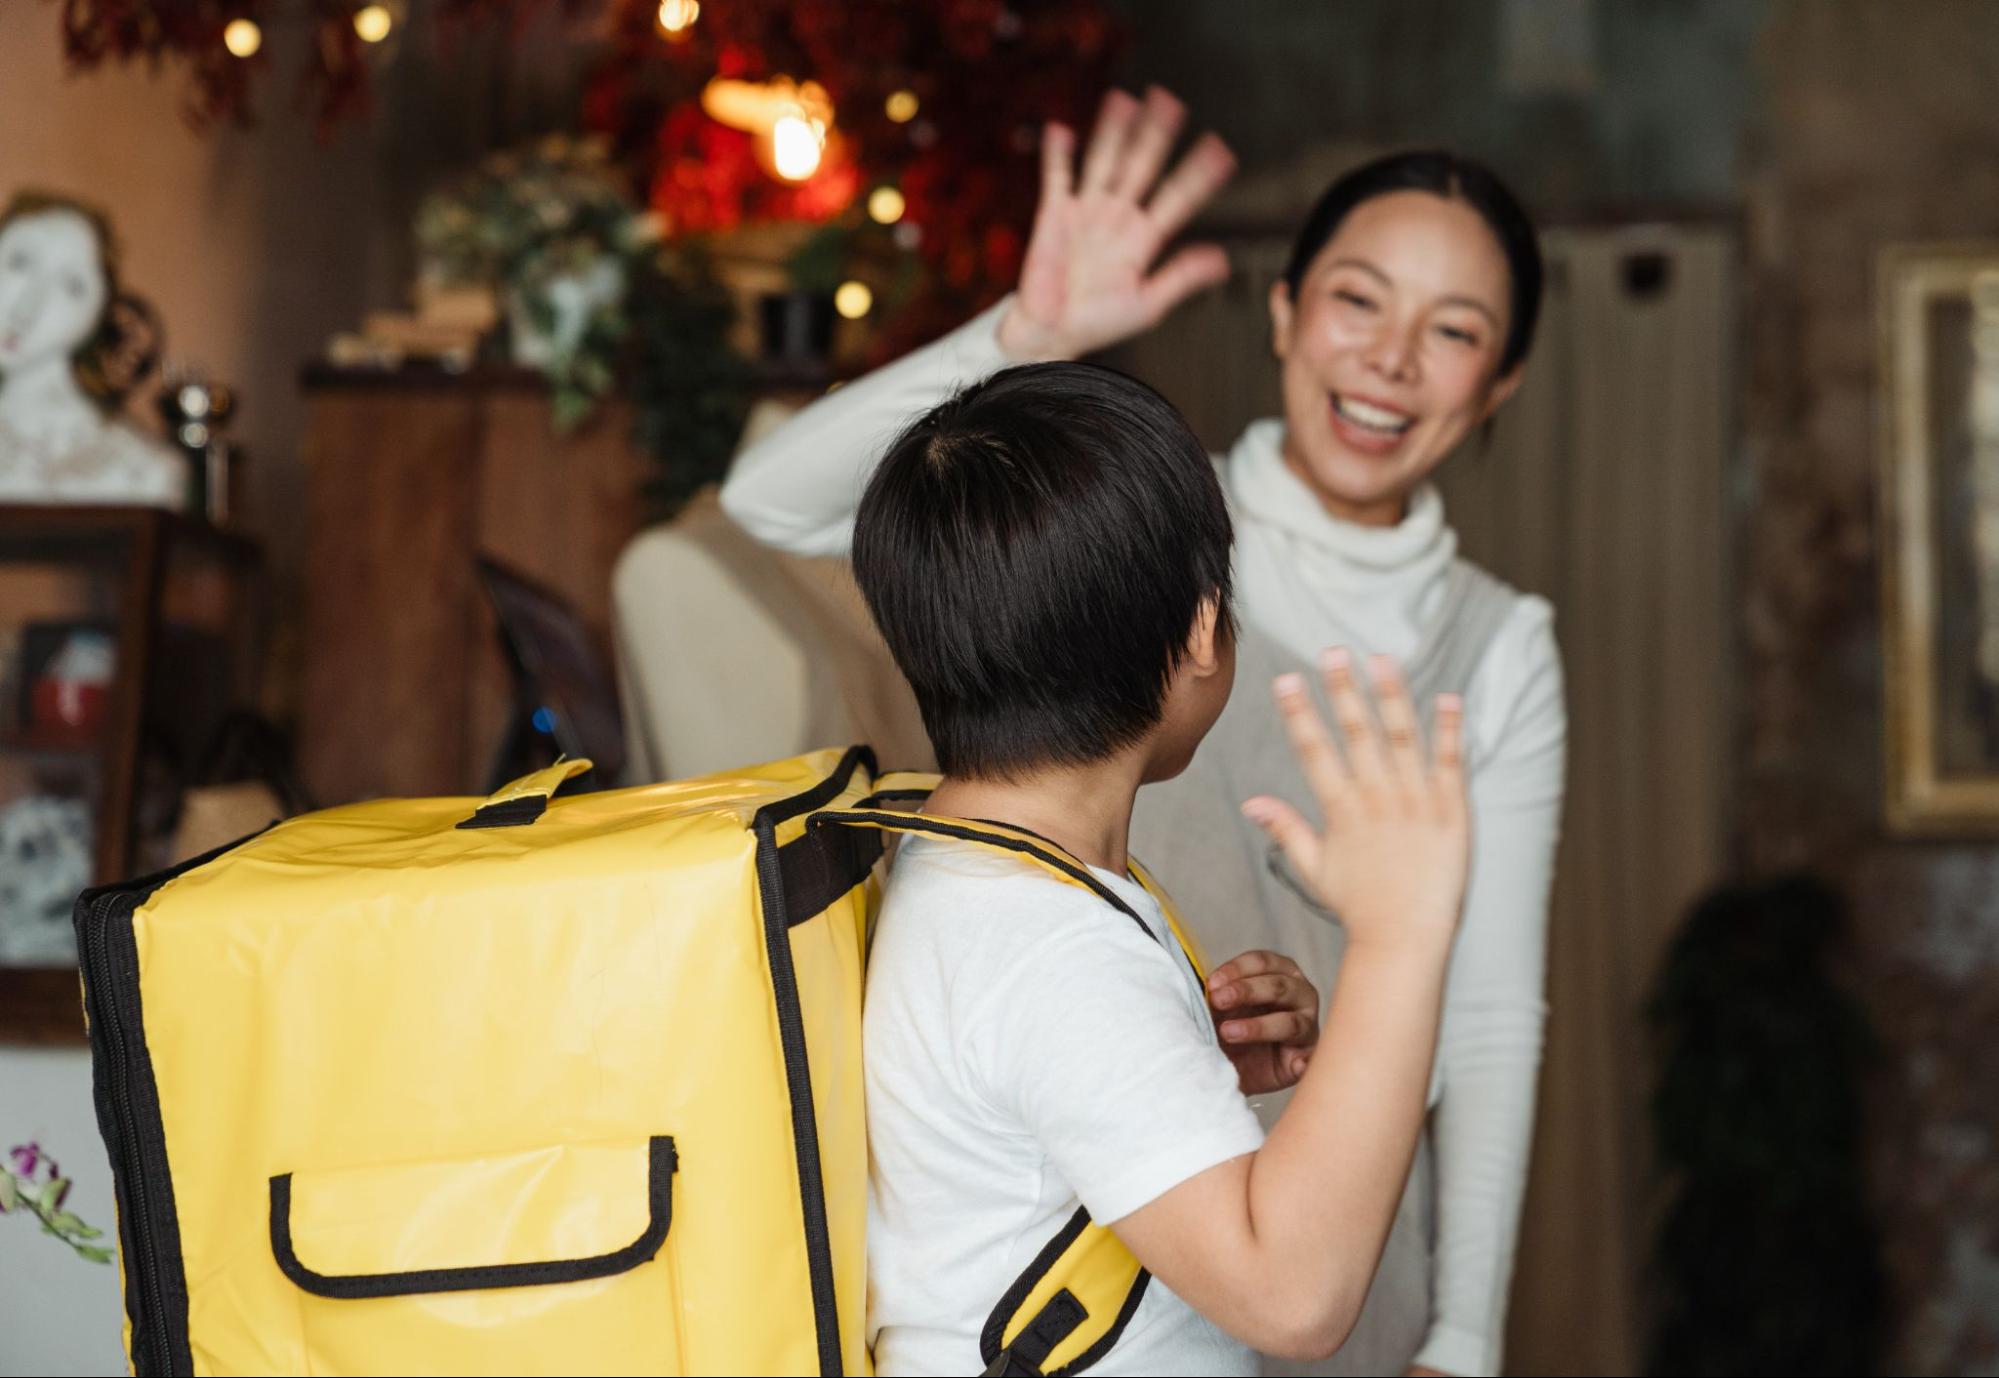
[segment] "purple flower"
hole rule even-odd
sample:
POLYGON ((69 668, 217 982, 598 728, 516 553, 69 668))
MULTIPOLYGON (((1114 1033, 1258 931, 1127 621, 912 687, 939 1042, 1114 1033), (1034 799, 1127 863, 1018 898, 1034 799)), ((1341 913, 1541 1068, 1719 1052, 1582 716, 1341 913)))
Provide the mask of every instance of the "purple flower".
POLYGON ((14 1146, 9 1154, 14 1164, 14 1171, 23 1178, 32 1179, 44 1157, 38 1142, 14 1146))

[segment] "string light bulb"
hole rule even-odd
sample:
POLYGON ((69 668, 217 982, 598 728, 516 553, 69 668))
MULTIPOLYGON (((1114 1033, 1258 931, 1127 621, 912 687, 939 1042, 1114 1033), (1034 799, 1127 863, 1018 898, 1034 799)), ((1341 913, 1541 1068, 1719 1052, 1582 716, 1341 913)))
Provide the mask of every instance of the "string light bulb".
POLYGON ((784 75, 763 82, 717 77, 706 83, 701 96, 702 111, 720 123, 755 135, 758 158, 769 172, 785 181, 802 182, 814 176, 821 167, 834 126, 834 108, 823 87, 811 80, 796 82, 784 75))
POLYGON ((912 90, 900 89, 888 96, 885 103, 885 113, 891 121, 899 124, 906 123, 915 117, 920 107, 918 97, 912 90))
POLYGON ((896 187, 884 185, 876 188, 868 197, 867 212, 876 223, 884 225, 893 225, 901 219, 906 209, 906 198, 896 187))
POLYGON ((825 139, 824 123, 810 118, 799 110, 781 115, 771 128, 772 163, 779 176, 790 181, 805 181, 818 170, 823 154, 825 139))
POLYGON ((240 59, 248 59, 261 49, 263 38, 261 28, 252 19, 238 18, 226 25, 222 34, 224 46, 234 56, 240 59))
POLYGON ((394 17, 387 6, 379 3, 366 5, 354 13, 353 26, 358 37, 365 43, 376 44, 386 40, 394 27, 394 17))
POLYGON ((657 14, 657 24, 662 33, 672 40, 684 35, 698 19, 701 8, 699 0, 661 0, 657 14))
POLYGON ((866 284, 857 280, 850 280, 843 283, 836 291, 834 297, 835 309, 841 317, 850 320, 857 320, 867 315, 873 306, 873 293, 866 284))

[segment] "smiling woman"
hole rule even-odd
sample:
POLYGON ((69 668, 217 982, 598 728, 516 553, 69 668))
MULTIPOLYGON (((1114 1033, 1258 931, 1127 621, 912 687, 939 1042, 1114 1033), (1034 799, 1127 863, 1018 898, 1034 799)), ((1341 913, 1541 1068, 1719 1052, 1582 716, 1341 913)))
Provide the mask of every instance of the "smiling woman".
MULTIPOLYGON (((1344 933, 1309 900, 1238 806, 1257 794, 1311 809, 1267 688, 1275 676, 1307 667, 1328 645, 1396 657, 1420 702, 1449 691, 1465 694, 1474 854, 1431 1089, 1432 1123, 1365 1310, 1349 1342, 1314 1372, 1498 1371, 1542 1040, 1546 913, 1563 782, 1566 721, 1551 609, 1463 561, 1430 477, 1519 387, 1538 312, 1543 272, 1532 223, 1494 174, 1452 153, 1419 152, 1385 158, 1339 178, 1300 229, 1288 274, 1269 298, 1285 415, 1252 423, 1217 466, 1232 518, 1239 630, 1237 692, 1183 775, 1140 790, 1130 841, 1211 949, 1284 951, 1323 992, 1336 988, 1344 933)), ((942 340, 822 400, 742 454, 723 492, 723 507, 760 539, 804 555, 844 554, 867 473, 903 418, 1013 361, 1081 357, 1146 332, 1191 295, 1228 277, 1227 256, 1212 244, 1166 249, 1233 171, 1233 155, 1209 134, 1168 167, 1185 111, 1157 88, 1140 100, 1112 91, 1078 164, 1075 134, 1058 124, 1044 131, 1042 198, 1017 293, 942 340)), ((1281 1097, 1258 1106, 1273 1123, 1281 1097)))
POLYGON ((1431 151, 1385 158, 1341 179, 1322 199, 1302 230, 1283 280, 1271 288, 1270 309, 1288 422, 1283 450, 1285 463, 1333 515, 1365 525, 1390 526, 1402 518, 1410 491, 1514 393, 1538 315, 1542 268, 1531 225, 1506 190, 1477 164, 1431 151))

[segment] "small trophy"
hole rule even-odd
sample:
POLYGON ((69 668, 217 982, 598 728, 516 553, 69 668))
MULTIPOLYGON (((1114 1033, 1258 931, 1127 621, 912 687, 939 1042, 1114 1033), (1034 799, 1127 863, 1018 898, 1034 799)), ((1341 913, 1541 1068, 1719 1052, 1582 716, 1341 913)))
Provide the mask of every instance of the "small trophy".
POLYGON ((160 393, 158 406, 167 426, 168 438, 187 459, 189 475, 188 512, 221 526, 229 523, 235 507, 233 485, 234 449, 223 432, 235 409, 235 396, 227 386, 202 379, 198 374, 175 370, 160 393))

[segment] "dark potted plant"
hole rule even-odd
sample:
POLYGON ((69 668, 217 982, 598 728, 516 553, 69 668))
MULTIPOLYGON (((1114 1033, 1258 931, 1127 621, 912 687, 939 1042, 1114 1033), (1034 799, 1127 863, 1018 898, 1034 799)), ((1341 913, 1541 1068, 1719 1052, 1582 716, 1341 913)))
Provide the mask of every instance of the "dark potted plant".
POLYGON ((1844 906, 1821 881, 1797 877, 1718 890, 1699 903, 1667 953, 1646 1011, 1662 1055, 1650 1107, 1658 1157, 1670 1194, 1653 1242, 1646 1373, 1681 1375, 1871 1374, 1879 1370, 1887 1333, 1884 1269, 1864 1185, 1861 1073, 1874 1045, 1864 1012, 1834 978, 1829 954, 1844 926, 1844 906))

